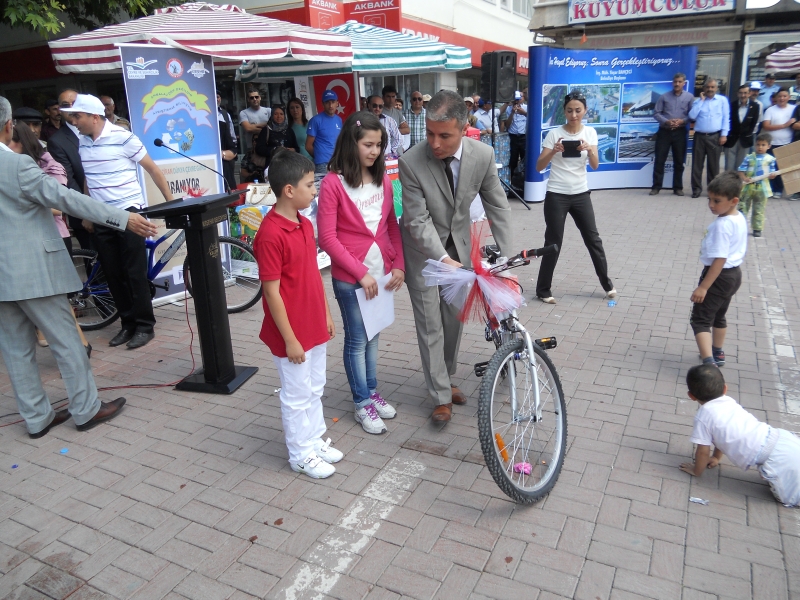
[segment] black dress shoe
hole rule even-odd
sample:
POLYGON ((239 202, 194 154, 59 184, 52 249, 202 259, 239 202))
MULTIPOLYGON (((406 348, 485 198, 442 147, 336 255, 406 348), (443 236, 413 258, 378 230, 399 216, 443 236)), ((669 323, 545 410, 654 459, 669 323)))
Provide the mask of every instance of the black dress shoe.
POLYGON ((88 358, 91 358, 92 348, 91 344, 87 344, 85 347, 85 348, 87 355, 88 358))
POLYGON ((123 396, 110 402, 101 402, 101 407, 97 414, 89 421, 81 425, 77 425, 77 429, 82 432, 89 430, 102 423, 110 420, 117 416, 126 402, 126 400, 123 396))
POLYGON ((29 437, 32 439, 38 439, 42 437, 48 433, 52 427, 54 427, 64 422, 70 418, 70 414, 68 410, 64 409, 55 413, 55 416, 52 422, 46 427, 42 430, 36 433, 29 433, 29 437))
POLYGON ((696 191, 692 193, 692 198, 698 198, 701 196, 701 192, 697 191, 696 191))
POLYGON ((135 333, 135 330, 129 330, 123 329, 109 341, 109 346, 114 347, 121 345, 127 342, 132 339, 135 333))
POLYGON ((674 195, 679 196, 683 196, 685 195, 682 189, 678 190, 674 190, 674 195))
POLYGON ((136 332, 127 344, 127 348, 131 350, 139 348, 146 345, 150 341, 154 338, 154 332, 136 332))

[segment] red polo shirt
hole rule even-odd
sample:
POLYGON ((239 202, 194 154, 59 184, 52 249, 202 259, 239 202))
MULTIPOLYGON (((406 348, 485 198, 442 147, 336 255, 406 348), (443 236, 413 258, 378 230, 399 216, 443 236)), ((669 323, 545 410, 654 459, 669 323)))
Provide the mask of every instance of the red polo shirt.
MULTIPOLYGON (((256 235, 253 246, 259 269, 260 281, 280 281, 280 293, 285 305, 289 322, 296 337, 305 351, 329 341, 327 326, 324 290, 317 264, 317 250, 312 223, 298 213, 299 224, 280 215, 274 210, 270 210, 262 222, 256 235)), ((287 357, 285 342, 273 319, 264 295, 263 306, 265 315, 259 338, 270 348, 273 355, 282 358, 287 357)))

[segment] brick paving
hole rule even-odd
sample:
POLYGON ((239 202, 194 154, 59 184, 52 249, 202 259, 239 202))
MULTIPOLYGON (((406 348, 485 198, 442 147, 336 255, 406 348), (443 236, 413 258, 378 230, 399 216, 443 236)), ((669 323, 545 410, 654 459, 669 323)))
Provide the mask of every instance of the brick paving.
MULTIPOLYGON (((231 316, 236 362, 258 366, 260 372, 233 396, 196 395, 165 388, 124 390, 129 402, 122 417, 83 434, 70 421, 39 440, 30 440, 21 424, 0 429, 0 598, 140 599, 361 598, 664 599, 800 599, 800 511, 780 507, 755 471, 739 472, 727 462, 695 481, 676 467, 693 454, 689 438, 695 406, 685 395, 684 374, 699 359, 688 324, 689 297, 697 279, 699 242, 711 217, 703 200, 629 190, 595 192, 595 208, 619 296, 616 307, 607 306, 575 227, 570 222, 554 287, 558 305, 532 304, 521 311, 526 326, 540 335, 556 335, 561 343, 552 353, 568 398, 569 444, 563 472, 551 496, 533 506, 517 507, 500 492, 483 465, 476 429, 477 387, 471 364, 488 359, 491 350, 477 325, 466 328, 456 380, 470 399, 445 427, 432 426, 407 294, 397 295, 397 322, 380 337, 381 393, 399 408, 386 436, 368 436, 355 422, 341 358, 342 335, 329 344, 325 413, 334 443, 347 454, 332 478, 314 482, 289 470, 281 428, 277 376, 267 349, 257 340, 262 308, 231 316), (708 507, 688 502, 690 495, 710 500, 708 507)), ((724 372, 732 395, 761 419, 800 432, 800 367, 797 360, 800 203, 770 200, 764 238, 750 241, 743 285, 732 306, 724 372)), ((87 334, 95 349, 91 362, 99 386, 174 381, 191 369, 184 309, 171 304, 157 309, 157 338, 141 352, 106 347, 116 327, 87 334)), ((540 245, 544 230, 541 205, 529 212, 514 203, 516 238, 520 247, 540 245)), ((38 349, 38 357, 51 399, 64 398, 64 388, 49 350, 38 349)), ((4 366, 0 372, 0 412, 16 411, 4 366)), ((530 297, 536 266, 519 273, 530 297)), ((324 276, 335 319, 340 323, 327 271, 324 276)))

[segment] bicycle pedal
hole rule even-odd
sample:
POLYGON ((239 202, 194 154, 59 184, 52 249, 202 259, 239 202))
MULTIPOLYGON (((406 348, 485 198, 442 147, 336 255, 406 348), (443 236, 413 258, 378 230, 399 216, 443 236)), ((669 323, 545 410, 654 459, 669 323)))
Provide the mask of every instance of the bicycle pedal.
POLYGON ((482 378, 486 372, 488 364, 488 360, 484 362, 476 363, 474 366, 474 372, 477 377, 482 378))
POLYGON ((540 347, 545 350, 553 349, 557 347, 557 339, 554 337, 549 337, 545 338, 540 338, 533 341, 540 347))

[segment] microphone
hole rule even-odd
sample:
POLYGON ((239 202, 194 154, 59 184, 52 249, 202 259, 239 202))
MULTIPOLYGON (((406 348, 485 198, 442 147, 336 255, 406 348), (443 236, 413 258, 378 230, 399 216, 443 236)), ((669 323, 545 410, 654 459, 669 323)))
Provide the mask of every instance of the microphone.
POLYGON ((223 175, 214 169, 198 161, 187 155, 175 150, 164 143, 162 139, 156 138, 153 142, 155 146, 159 147, 163 147, 186 158, 207 169, 210 170, 221 177, 227 193, 232 193, 232 191, 223 175))

